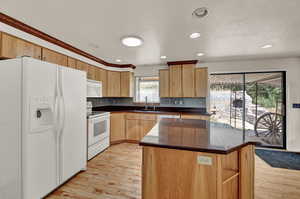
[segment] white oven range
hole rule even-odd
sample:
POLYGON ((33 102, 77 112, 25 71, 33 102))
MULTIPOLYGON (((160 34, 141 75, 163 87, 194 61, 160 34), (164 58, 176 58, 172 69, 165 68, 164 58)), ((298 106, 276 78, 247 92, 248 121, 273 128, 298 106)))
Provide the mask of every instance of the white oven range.
POLYGON ((90 160, 91 159, 104 150, 109 147, 110 141, 110 114, 109 112, 105 112, 95 111, 88 115, 88 160, 90 160))

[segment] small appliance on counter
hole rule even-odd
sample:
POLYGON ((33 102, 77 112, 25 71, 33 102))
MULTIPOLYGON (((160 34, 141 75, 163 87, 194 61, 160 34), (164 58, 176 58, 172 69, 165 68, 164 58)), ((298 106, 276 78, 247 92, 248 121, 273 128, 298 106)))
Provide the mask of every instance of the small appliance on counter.
POLYGON ((91 105, 88 101, 87 106, 87 113, 88 119, 87 117, 88 123, 88 160, 92 159, 94 157, 101 152, 108 148, 110 144, 110 113, 108 112, 96 111, 91 111, 91 105))

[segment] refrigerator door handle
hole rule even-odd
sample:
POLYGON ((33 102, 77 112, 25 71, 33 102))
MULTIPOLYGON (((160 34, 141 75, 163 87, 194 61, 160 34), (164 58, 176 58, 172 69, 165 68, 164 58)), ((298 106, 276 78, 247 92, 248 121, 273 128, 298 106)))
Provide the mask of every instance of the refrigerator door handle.
POLYGON ((62 81, 62 72, 63 72, 61 68, 59 68, 59 85, 58 83, 59 91, 59 99, 60 109, 59 113, 60 117, 59 117, 61 121, 60 120, 60 124, 58 134, 58 141, 59 159, 59 183, 63 182, 62 181, 63 158, 62 155, 62 138, 65 125, 66 113, 65 115, 66 110, 64 98, 64 95, 62 81))
POLYGON ((59 146, 59 138, 60 120, 60 101, 59 84, 59 69, 57 66, 56 70, 56 74, 55 91, 55 102, 54 107, 55 113, 54 111, 55 119, 55 125, 54 130, 55 134, 54 135, 56 147, 56 182, 57 186, 59 184, 60 172, 60 166, 59 159, 60 155, 59 146))

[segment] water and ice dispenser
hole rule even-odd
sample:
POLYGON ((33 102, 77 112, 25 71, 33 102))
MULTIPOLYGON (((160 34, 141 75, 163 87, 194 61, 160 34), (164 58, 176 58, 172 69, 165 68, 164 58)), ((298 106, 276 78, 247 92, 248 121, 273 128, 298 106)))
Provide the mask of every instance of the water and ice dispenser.
POLYGON ((30 110, 30 131, 33 133, 37 132, 36 133, 48 130, 54 127, 55 123, 54 116, 55 111, 54 102, 54 97, 34 97, 31 99, 30 110))

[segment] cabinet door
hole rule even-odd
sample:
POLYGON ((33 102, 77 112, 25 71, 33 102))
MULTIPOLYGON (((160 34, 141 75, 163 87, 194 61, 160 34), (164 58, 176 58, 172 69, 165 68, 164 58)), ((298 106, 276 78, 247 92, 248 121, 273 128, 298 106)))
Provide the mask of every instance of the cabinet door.
POLYGON ((102 84, 102 93, 103 97, 107 97, 107 89, 108 91, 107 84, 107 70, 99 68, 98 67, 97 71, 99 79, 100 82, 101 80, 102 84))
POLYGON ((14 58, 24 56, 29 56, 37 59, 41 59, 41 47, 32 43, 26 41, 15 37, 5 33, 1 33, 1 57, 6 58, 14 58))
POLYGON ((160 97, 168 97, 170 96, 169 87, 169 69, 162 69, 164 70, 159 70, 159 93, 160 97))
POLYGON ((42 59, 45 61, 52 63, 57 64, 61 66, 68 66, 68 60, 67 56, 51 50, 44 48, 42 48, 42 59))
POLYGON ((210 116, 208 115, 196 115, 186 114, 182 114, 181 117, 181 119, 190 119, 205 120, 210 120, 210 116))
POLYGON ((111 113, 110 122, 110 142, 112 143, 124 140, 126 139, 125 128, 125 114, 123 113, 111 113))
POLYGON ((180 65, 171 65, 169 71, 170 69, 170 97, 182 97, 182 66, 180 65))
POLYGON ((196 93, 196 97, 207 97, 208 93, 208 73, 207 68, 197 68, 195 71, 195 81, 196 93))
POLYGON ((68 59, 68 67, 76 69, 76 59, 69 57, 68 57, 67 61, 68 59))
POLYGON ((182 65, 182 85, 183 97, 195 97, 195 64, 185 64, 187 65, 182 65))
POLYGON ((88 64, 87 64, 84 62, 77 60, 76 63, 76 69, 80 70, 85 71, 87 72, 88 68, 88 64))
POLYGON ((126 140, 133 141, 139 141, 140 139, 140 120, 136 120, 126 119, 126 140))
POLYGON ((155 120, 141 120, 140 123, 141 128, 140 131, 140 139, 141 139, 147 134, 148 134, 151 129, 155 126, 156 122, 155 120))
POLYGON ((92 80, 96 80, 96 79, 95 75, 96 77, 95 72, 95 67, 91 65, 88 64, 87 67, 88 68, 87 73, 87 78, 92 80))
POLYGON ((133 73, 131 72, 121 72, 121 97, 133 97, 133 73))
POLYGON ((120 97, 120 87, 121 81, 120 83, 121 79, 120 72, 112 71, 108 71, 108 85, 107 96, 110 97, 120 97))

